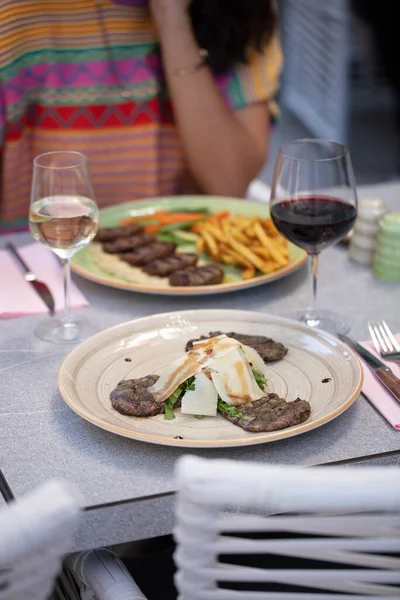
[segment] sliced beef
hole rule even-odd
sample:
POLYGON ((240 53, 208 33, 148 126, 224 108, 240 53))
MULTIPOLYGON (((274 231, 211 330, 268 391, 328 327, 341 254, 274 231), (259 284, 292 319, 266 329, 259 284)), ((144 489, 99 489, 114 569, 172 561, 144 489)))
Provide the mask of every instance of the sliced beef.
POLYGON ((207 336, 201 336, 197 338, 191 339, 187 342, 185 348, 185 352, 189 352, 193 347, 195 342, 202 341, 208 339, 209 339, 212 337, 217 337, 218 335, 222 335, 222 333, 217 333, 217 335, 215 336, 211 335, 211 334, 207 336))
POLYGON ((213 264, 197 267, 191 267, 181 270, 176 271, 170 275, 169 282, 171 286, 182 286, 186 287, 193 286, 200 286, 215 285, 222 282, 224 275, 223 269, 219 265, 213 264))
POLYGON ((272 362, 280 360, 284 358, 288 351, 286 347, 282 343, 276 342, 273 339, 262 336, 245 334, 231 332, 226 334, 228 337, 232 337, 241 343, 249 346, 256 350, 264 361, 265 362, 272 362))
POLYGON ((138 417, 150 417, 164 412, 164 403, 156 400, 153 395, 147 389, 154 385, 159 378, 157 375, 149 375, 140 379, 122 380, 115 389, 111 392, 110 397, 113 408, 123 415, 138 417))
POLYGON ((137 235, 139 233, 142 231, 142 227, 138 224, 134 224, 127 226, 120 226, 104 228, 101 228, 98 232, 95 238, 95 242, 104 243, 111 242, 121 238, 125 238, 137 235))
POLYGON ((178 270, 196 265, 198 260, 197 255, 193 254, 175 254, 162 258, 156 260, 149 263, 144 266, 143 271, 150 275, 162 277, 166 277, 178 270))
MULTIPOLYGON (((232 338, 243 344, 251 347, 258 352, 258 353, 265 362, 274 362, 282 359, 287 354, 288 350, 283 344, 276 342, 272 339, 262 336, 230 332, 224 334, 231 338, 232 338)), ((220 332, 210 332, 208 336, 201 336, 200 338, 193 340, 189 340, 185 350, 188 351, 193 347, 193 343, 197 341, 219 336, 225 333, 220 332)))
POLYGON ((115 254, 130 253, 140 248, 148 245, 154 243, 156 239, 154 235, 146 233, 140 233, 131 237, 125 238, 119 238, 111 242, 103 244, 103 250, 108 253, 115 254))
POLYGON ((175 251, 176 245, 170 242, 163 242, 157 241, 153 243, 142 247, 133 252, 120 255, 120 258, 132 266, 141 267, 156 260, 172 255, 175 251))
POLYGON ((221 413, 227 419, 244 430, 250 432, 270 432, 284 429, 298 425, 304 422, 310 417, 311 411, 310 404, 306 401, 299 398, 292 402, 288 402, 281 398, 276 394, 271 393, 266 396, 249 404, 238 406, 237 408, 240 413, 240 418, 221 413))

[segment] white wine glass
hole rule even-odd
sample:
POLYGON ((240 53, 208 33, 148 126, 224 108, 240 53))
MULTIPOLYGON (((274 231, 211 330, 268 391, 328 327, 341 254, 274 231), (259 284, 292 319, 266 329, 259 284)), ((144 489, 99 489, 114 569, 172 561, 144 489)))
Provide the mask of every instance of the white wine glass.
POLYGON ((78 320, 71 310, 70 290, 71 286, 70 259, 78 250, 90 243, 98 231, 99 223, 99 213, 88 167, 86 156, 78 152, 70 151, 54 151, 37 156, 34 160, 29 219, 30 231, 34 238, 52 250, 60 260, 63 270, 65 304, 63 315, 41 322, 35 331, 39 338, 55 342, 73 342, 85 336, 85 323, 78 320))
POLYGON ((307 311, 296 312, 293 316, 312 327, 318 327, 332 333, 346 333, 350 328, 346 316, 329 311, 318 309, 317 304, 317 288, 318 260, 320 252, 344 238, 353 227, 357 214, 357 192, 350 154, 347 148, 341 144, 324 139, 301 139, 290 143, 279 151, 276 164, 271 192, 271 216, 279 232, 293 243, 306 251, 309 257, 312 290, 310 306, 307 311))

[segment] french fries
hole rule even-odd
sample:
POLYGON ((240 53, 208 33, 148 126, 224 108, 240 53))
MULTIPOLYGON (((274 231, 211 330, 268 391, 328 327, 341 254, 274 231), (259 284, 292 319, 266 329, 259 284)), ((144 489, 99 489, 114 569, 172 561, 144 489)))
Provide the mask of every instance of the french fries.
POLYGON ((287 265, 289 261, 288 241, 279 234, 270 218, 264 219, 257 217, 248 217, 241 215, 234 216, 228 213, 220 213, 211 216, 195 225, 194 231, 200 236, 195 249, 199 253, 204 252, 215 261, 241 269, 242 279, 248 279, 255 277, 257 273, 269 274, 287 265))
POLYGON ((203 230, 201 234, 204 240, 206 250, 211 256, 213 258, 218 261, 219 259, 219 253, 218 244, 217 242, 212 235, 212 234, 205 230, 203 230))

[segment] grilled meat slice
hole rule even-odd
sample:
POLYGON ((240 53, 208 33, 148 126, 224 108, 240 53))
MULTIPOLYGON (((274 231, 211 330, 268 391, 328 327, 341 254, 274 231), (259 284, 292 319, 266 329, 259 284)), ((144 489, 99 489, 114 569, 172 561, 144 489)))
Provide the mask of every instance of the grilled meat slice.
POLYGON ((138 224, 133 224, 128 226, 121 226, 102 228, 99 230, 95 238, 95 242, 104 243, 111 242, 121 238, 125 238, 137 235, 139 233, 142 231, 142 227, 138 224))
MULTIPOLYGON (((231 338, 232 338, 243 344, 251 347, 258 352, 258 353, 265 362, 274 362, 283 359, 286 354, 287 354, 288 350, 283 344, 276 342, 272 339, 262 336, 230 332, 224 334, 231 338)), ((196 340, 189 340, 186 346, 185 350, 188 351, 193 347, 193 343, 199 340, 202 340, 223 335, 223 332, 217 332, 210 332, 208 336, 202 336, 196 340)))
MULTIPOLYGON (((288 351, 286 347, 281 343, 275 342, 273 339, 262 336, 230 332, 226 334, 228 337, 232 337, 241 343, 249 346, 256 350, 264 361, 265 362, 272 362, 280 360, 284 358, 288 351)), ((211 336, 215 336, 215 333, 211 332, 211 336)))
POLYGON ((129 253, 134 251, 142 247, 153 243, 156 239, 154 235, 146 233, 139 233, 139 234, 126 238, 119 238, 111 242, 103 244, 103 249, 106 253, 113 254, 129 253))
POLYGON ((222 282, 224 275, 223 269, 219 265, 213 264, 197 267, 191 267, 181 270, 176 271, 170 275, 169 280, 171 286, 183 286, 187 287, 192 286, 200 286, 215 285, 222 282))
POLYGON ((119 257, 132 266, 141 267, 156 260, 172 255, 175 251, 176 245, 170 242, 164 242, 156 241, 151 244, 138 248, 135 252, 123 254, 119 257))
POLYGON ((164 412, 164 402, 157 401, 148 389, 156 383, 159 378, 157 375, 149 375, 139 379, 124 380, 120 382, 115 389, 111 392, 110 397, 113 408, 120 413, 124 415, 138 417, 150 417, 164 412))
POLYGON ((149 263, 144 266, 143 271, 150 275, 162 277, 166 277, 178 270, 196 265, 198 260, 197 254, 183 254, 176 254, 161 258, 149 263))
POLYGON ((270 432, 284 429, 298 425, 304 422, 310 417, 311 411, 310 404, 306 401, 299 398, 292 402, 288 402, 281 398, 277 394, 271 393, 260 399, 244 405, 237 407, 241 417, 237 417, 222 413, 224 417, 244 430, 250 432, 270 432))

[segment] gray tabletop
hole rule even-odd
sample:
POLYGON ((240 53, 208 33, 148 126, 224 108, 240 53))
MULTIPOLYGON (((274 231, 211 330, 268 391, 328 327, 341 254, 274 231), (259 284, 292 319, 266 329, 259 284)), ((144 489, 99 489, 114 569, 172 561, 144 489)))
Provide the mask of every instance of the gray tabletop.
MULTIPOLYGON (((172 516, 173 468, 175 460, 184 452, 177 449, 150 445, 118 437, 97 428, 81 419, 64 404, 57 390, 57 369, 67 349, 37 340, 31 331, 41 317, 25 317, 0 321, 0 465, 16 497, 51 478, 67 479, 80 488, 88 508, 76 538, 74 549, 121 542, 166 533, 171 530, 172 516)), ((397 462, 400 454, 400 435, 361 396, 345 414, 325 426, 301 436, 272 444, 234 449, 192 451, 203 456, 275 463, 299 464, 303 466, 376 460, 382 463, 397 462)), ((310 289, 306 268, 282 280, 259 288, 222 296, 195 298, 170 298, 140 295, 106 288, 76 277, 76 281, 89 300, 91 306, 84 310, 85 315, 99 330, 127 320, 168 311, 198 308, 221 308, 263 311, 275 314, 306 305, 310 289)), ((400 285, 386 284, 373 279, 370 269, 350 261, 345 246, 338 246, 324 252, 320 262, 319 305, 345 313, 352 322, 352 335, 359 339, 367 338, 366 320, 384 316, 395 330, 400 331, 400 285)), ((360 188, 360 196, 377 195, 386 199, 393 209, 400 209, 400 184, 360 188)), ((11 236, 16 245, 31 241, 28 233, 11 236)), ((0 246, 7 242, 5 236, 0 242, 0 246)))

